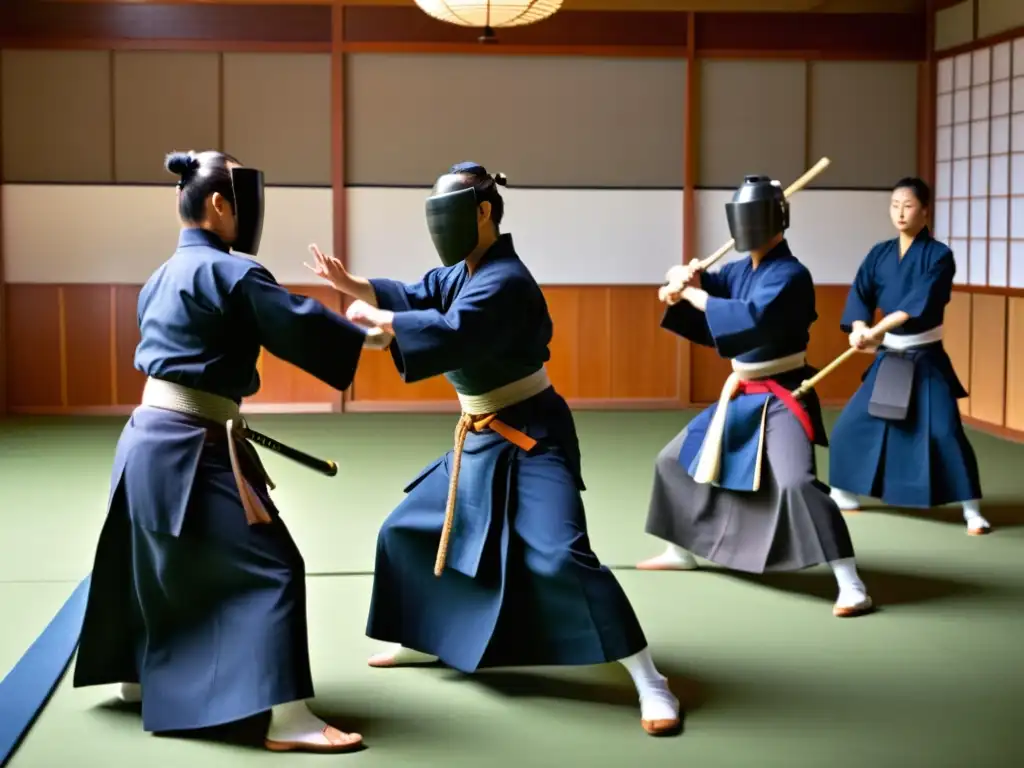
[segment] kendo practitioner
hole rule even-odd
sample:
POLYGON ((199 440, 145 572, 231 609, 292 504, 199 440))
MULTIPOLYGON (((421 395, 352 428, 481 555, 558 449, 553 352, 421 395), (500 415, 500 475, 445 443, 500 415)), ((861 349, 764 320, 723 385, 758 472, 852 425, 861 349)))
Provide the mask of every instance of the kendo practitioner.
POLYGON ((668 542, 665 552, 637 565, 644 570, 695 569, 695 555, 731 569, 753 573, 799 570, 827 562, 833 569, 840 590, 832 612, 839 617, 858 616, 872 609, 872 602, 857 572, 850 534, 838 508, 816 476, 814 445, 828 445, 817 397, 813 391, 796 401, 790 392, 816 372, 805 362, 810 327, 816 318, 814 285, 808 269, 793 255, 783 233, 789 226, 789 205, 778 182, 759 175, 747 176, 725 208, 736 250, 750 255, 727 264, 718 272, 700 271, 695 262, 677 269, 663 298, 669 305, 661 326, 695 343, 713 347, 733 365, 718 403, 701 412, 658 455, 646 531, 668 542))
POLYGON ((858 495, 878 498, 889 506, 926 508, 960 502, 968 535, 988 534, 991 524, 980 514, 981 489, 977 459, 963 428, 956 400, 968 396, 942 344, 944 308, 950 299, 956 267, 951 248, 932 237, 926 224, 931 195, 928 185, 919 178, 903 178, 894 186, 889 212, 898 237, 875 244, 860 267, 848 295, 840 326, 848 334, 851 346, 876 354, 857 391, 843 410, 833 429, 829 478, 833 497, 843 510, 859 509, 858 495), (876 308, 885 316, 873 325, 876 308))
POLYGON ((487 667, 599 664, 618 660, 631 675, 639 695, 642 727, 653 736, 679 731, 679 703, 654 664, 638 619, 616 578, 591 550, 582 498, 581 458, 572 412, 550 383, 545 369, 553 327, 543 293, 514 247, 511 235, 499 232, 505 205, 497 187, 507 181, 473 162, 457 164, 438 179, 426 204, 428 229, 443 266, 429 270, 418 284, 354 277, 338 261, 315 250, 317 272, 354 299, 348 318, 388 334, 393 362, 407 384, 443 374, 455 389, 462 408, 454 449, 431 463, 405 487, 406 496, 379 530, 367 636, 391 644, 368 661, 377 668, 439 661, 466 674, 487 667))
POLYGON ((177 202, 182 227, 175 253, 155 271, 141 290, 137 309, 141 335, 134 366, 148 377, 141 401, 124 428, 116 448, 107 516, 98 544, 74 680, 75 687, 120 683, 122 699, 141 702, 143 726, 149 732, 181 732, 226 724, 270 711, 265 747, 275 751, 341 752, 359 746, 362 736, 342 732, 316 717, 305 704, 314 695, 308 653, 303 559, 267 490, 270 483, 252 446, 229 423, 240 425, 239 402, 260 388, 256 364, 261 346, 340 391, 350 386, 366 337, 366 331, 314 300, 290 294, 257 260, 264 210, 263 174, 218 151, 169 154, 165 168, 179 176, 177 202))

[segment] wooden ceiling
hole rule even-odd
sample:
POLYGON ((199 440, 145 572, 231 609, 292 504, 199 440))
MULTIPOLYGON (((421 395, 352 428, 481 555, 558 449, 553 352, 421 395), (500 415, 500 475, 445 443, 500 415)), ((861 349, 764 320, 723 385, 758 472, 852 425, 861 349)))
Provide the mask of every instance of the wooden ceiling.
MULTIPOLYGON (((758 12, 869 13, 924 13, 926 0, 564 0, 563 10, 648 11, 758 12)), ((246 5, 332 5, 339 0, 42 0, 47 2, 99 3, 110 2, 141 4, 223 4, 246 5)), ((343 0, 345 5, 380 6, 415 6, 414 0, 343 0)))

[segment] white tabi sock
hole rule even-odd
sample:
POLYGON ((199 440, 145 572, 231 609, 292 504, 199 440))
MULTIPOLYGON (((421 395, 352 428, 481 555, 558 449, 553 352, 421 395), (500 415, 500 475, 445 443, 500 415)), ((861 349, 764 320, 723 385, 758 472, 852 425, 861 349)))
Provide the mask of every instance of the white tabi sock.
POLYGON ((138 683, 121 683, 119 693, 119 698, 122 702, 129 703, 138 703, 142 701, 142 696, 141 685, 138 683))
POLYGON ((977 530, 990 528, 990 523, 980 514, 980 502, 977 500, 963 502, 963 516, 968 528, 973 530, 977 530))
POLYGON ((855 558, 851 557, 829 563, 834 573, 839 589, 839 593, 836 604, 842 607, 851 607, 866 601, 868 597, 866 589, 857 572, 855 558))
POLYGON ((438 657, 425 653, 407 648, 395 642, 382 651, 372 656, 369 661, 370 665, 380 667, 398 666, 434 663, 438 661, 438 657))
POLYGON ((833 487, 830 492, 830 496, 836 503, 841 510, 848 511, 858 510, 860 507, 859 501, 856 495, 846 491, 833 487))
POLYGON ((679 716, 679 702, 669 689, 666 678, 656 669, 648 647, 636 654, 619 660, 629 673, 636 687, 640 701, 642 719, 650 721, 661 720, 676 720, 679 716))
POLYGON ((301 700, 273 706, 266 739, 279 742, 295 742, 316 745, 326 745, 330 743, 324 734, 324 729, 330 726, 318 717, 309 709, 306 701, 301 700))
POLYGON ((645 561, 641 564, 648 567, 655 567, 670 568, 682 570, 689 570, 698 568, 698 564, 695 558, 691 553, 675 544, 669 543, 663 553, 645 561))

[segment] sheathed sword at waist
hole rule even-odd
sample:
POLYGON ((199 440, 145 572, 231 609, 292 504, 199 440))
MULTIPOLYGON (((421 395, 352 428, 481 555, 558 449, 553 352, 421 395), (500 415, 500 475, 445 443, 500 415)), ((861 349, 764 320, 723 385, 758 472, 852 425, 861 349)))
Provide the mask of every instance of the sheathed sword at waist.
POLYGON ((338 471, 337 464, 332 460, 319 458, 284 444, 251 428, 243 421, 239 425, 228 421, 229 430, 233 429, 244 438, 258 445, 281 455, 312 470, 330 477, 336 476, 338 471))

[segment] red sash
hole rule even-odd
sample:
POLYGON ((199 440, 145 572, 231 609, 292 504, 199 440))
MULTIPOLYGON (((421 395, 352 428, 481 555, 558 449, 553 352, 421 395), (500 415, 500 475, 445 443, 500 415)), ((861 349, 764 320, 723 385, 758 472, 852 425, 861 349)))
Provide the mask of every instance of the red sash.
POLYGON ((809 415, 802 405, 793 396, 790 391, 771 379, 764 379, 752 381, 740 381, 736 394, 770 394, 776 396, 791 412, 796 417, 810 441, 814 442, 814 429, 809 415))

